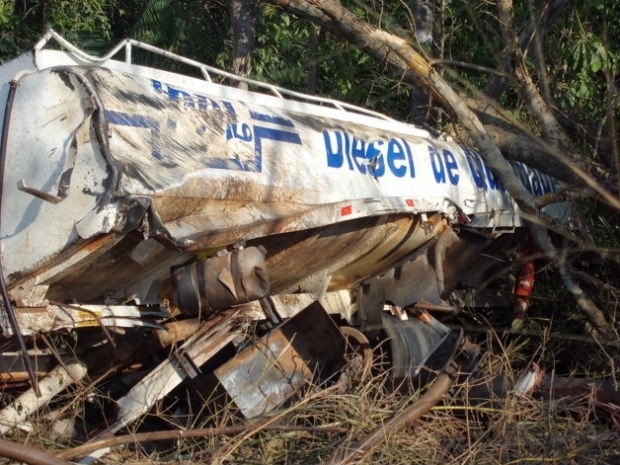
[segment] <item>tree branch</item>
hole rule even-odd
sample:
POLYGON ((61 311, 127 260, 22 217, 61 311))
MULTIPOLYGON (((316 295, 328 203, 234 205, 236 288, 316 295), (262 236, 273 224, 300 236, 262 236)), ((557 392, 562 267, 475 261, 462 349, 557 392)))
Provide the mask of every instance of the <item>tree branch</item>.
POLYGON ((500 23, 509 55, 512 57, 513 69, 517 91, 525 103, 527 103, 531 113, 540 124, 545 138, 551 146, 557 149, 563 147, 567 148, 566 154, 570 155, 577 152, 572 148, 570 140, 563 132, 558 122, 542 97, 527 68, 523 52, 519 45, 518 38, 514 28, 512 0, 498 0, 498 10, 500 23))
MULTIPOLYGON (((401 68, 405 67, 417 77, 418 81, 430 93, 442 101, 446 107, 452 111, 461 126, 466 129, 471 140, 481 153, 490 168, 495 172, 519 207, 524 218, 530 218, 529 227, 534 241, 543 254, 553 262, 557 263, 558 252, 551 242, 547 230, 539 225, 542 215, 535 205, 535 198, 523 185, 477 116, 424 57, 406 40, 370 25, 342 6, 338 0, 271 0, 271 2, 293 12, 297 12, 322 24, 325 29, 359 47, 374 57, 380 57, 401 68)), ((558 268, 569 290, 600 333, 613 338, 613 331, 600 312, 572 279, 560 261, 558 268)), ((551 124, 547 129, 559 142, 562 138, 551 124)), ((510 24, 509 19, 504 16, 511 12, 507 10, 501 13, 507 28, 510 24)), ((503 8, 511 7, 510 0, 499 0, 503 8)), ((540 117, 546 119, 548 115, 541 112, 540 117)))
MULTIPOLYGON (((230 0, 229 7, 231 18, 233 42, 232 59, 232 65, 233 73, 239 76, 246 77, 251 73, 251 53, 254 47, 254 20, 250 3, 250 0, 230 0)), ((237 86, 247 88, 247 83, 238 80, 237 86)))
MULTIPOLYGON (((323 30, 348 41, 366 52, 378 62, 390 64, 404 81, 414 86, 423 86, 428 92, 436 97, 447 111, 452 111, 453 107, 434 89, 428 78, 428 70, 434 70, 432 65, 414 48, 414 44, 400 37, 380 30, 383 38, 372 37, 372 26, 362 21, 350 12, 344 16, 343 8, 338 1, 304 0, 268 0, 272 3, 293 14, 322 25, 323 30), (396 42, 400 42, 399 48, 407 49, 418 56, 418 64, 422 59, 425 64, 413 69, 396 51, 396 42), (329 4, 337 4, 337 10, 331 9, 331 14, 327 13, 329 4)), ((583 182, 607 203, 615 208, 620 209, 620 201, 606 190, 610 186, 615 190, 615 175, 607 171, 604 167, 578 156, 578 152, 572 152, 574 161, 570 164, 563 150, 553 150, 548 143, 542 143, 542 138, 534 139, 534 135, 507 118, 500 115, 499 111, 488 113, 488 107, 494 105, 486 98, 474 98, 464 96, 466 102, 483 122, 494 142, 510 159, 523 161, 534 167, 543 169, 548 166, 550 153, 560 164, 554 167, 554 174, 564 182, 577 184, 583 182)), ((471 138, 470 142, 482 150, 481 146, 471 138)), ((443 62, 432 62, 439 65, 443 62)), ((456 96, 462 101, 461 95, 456 96)))

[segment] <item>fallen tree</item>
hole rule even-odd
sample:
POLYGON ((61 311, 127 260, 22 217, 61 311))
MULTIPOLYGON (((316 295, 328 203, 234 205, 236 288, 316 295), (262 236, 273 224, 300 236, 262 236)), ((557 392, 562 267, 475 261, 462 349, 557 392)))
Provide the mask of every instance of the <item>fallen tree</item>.
MULTIPOLYGON (((578 152, 534 82, 526 66, 524 50, 513 21, 513 6, 511 1, 498 1, 498 14, 506 47, 505 61, 510 61, 511 74, 506 74, 528 109, 533 121, 542 128, 540 135, 526 131, 521 126, 513 137, 508 137, 504 129, 510 122, 503 118, 489 130, 479 116, 482 107, 488 107, 488 99, 465 100, 422 53, 413 41, 374 26, 355 15, 337 0, 271 0, 272 3, 288 11, 320 24, 322 28, 364 50, 380 62, 387 62, 410 81, 422 86, 427 93, 437 98, 443 107, 455 118, 462 133, 480 152, 514 198, 530 224, 531 235, 538 248, 555 264, 567 289, 600 335, 607 341, 619 339, 617 334, 602 312, 586 294, 568 270, 567 262, 548 237, 547 230, 555 228, 554 224, 542 215, 534 197, 524 186, 506 160, 508 155, 518 158, 523 154, 538 152, 538 156, 528 157, 529 161, 535 161, 547 167, 560 165, 554 172, 564 176, 565 180, 579 183, 578 195, 589 194, 601 199, 614 209, 620 209, 620 200, 608 187, 614 185, 615 175, 578 152), (499 140, 507 150, 503 151, 498 144, 499 140), (507 147, 517 147, 513 153, 507 147)), ((564 230, 564 236, 578 245, 584 239, 564 230)), ((498 112, 485 113, 487 121, 498 112)), ((561 8, 565 2, 557 2, 556 9, 561 8)), ((548 10, 543 10, 544 18, 549 18, 548 10)))

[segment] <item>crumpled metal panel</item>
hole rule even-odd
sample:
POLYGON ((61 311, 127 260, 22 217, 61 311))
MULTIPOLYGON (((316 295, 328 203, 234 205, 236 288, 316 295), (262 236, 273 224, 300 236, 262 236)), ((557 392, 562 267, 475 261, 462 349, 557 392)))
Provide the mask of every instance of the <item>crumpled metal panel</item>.
POLYGON ((246 418, 255 417, 280 406, 306 383, 320 375, 320 379, 326 379, 346 364, 343 356, 346 341, 342 334, 320 304, 315 302, 224 364, 213 372, 233 401, 246 418))
MULTIPOLYGON (((121 189, 128 194, 152 195, 170 217, 162 215, 164 223, 187 215, 188 209, 195 218, 206 216, 205 204, 196 204, 196 198, 207 198, 212 201, 242 202, 226 212, 234 218, 237 212, 251 213, 247 217, 239 216, 240 222, 267 219, 285 205, 320 206, 357 199, 374 199, 377 204, 372 211, 442 211, 452 215, 457 209, 467 216, 479 216, 491 226, 517 226, 521 224, 515 205, 476 152, 453 143, 413 133, 396 124, 393 130, 377 127, 360 117, 358 122, 343 121, 318 106, 297 104, 284 107, 281 98, 248 93, 199 81, 181 88, 174 83, 96 68, 87 72, 105 106, 112 136, 110 142, 112 158, 122 166, 121 189), (391 198, 408 199, 407 208, 391 204, 391 198), (251 202, 254 208, 246 212, 244 202, 251 202), (174 202, 175 208, 166 207, 166 202, 174 202)), ((547 175, 518 164, 516 168, 533 192, 540 194, 557 189, 559 183, 547 175)), ((180 224, 170 224, 172 235, 180 239, 193 239, 180 224)), ((218 204, 210 204, 208 213, 217 213, 218 204)))
MULTIPOLYGON (((10 286, 50 284, 49 296, 59 299, 93 300, 107 294, 137 293, 141 299, 155 295, 150 284, 166 280, 170 267, 184 263, 196 254, 204 258, 222 249, 249 241, 266 247, 269 272, 274 292, 337 290, 386 269, 441 232, 425 216, 439 214, 449 223, 467 223, 470 227, 502 229, 522 226, 516 205, 475 151, 432 136, 421 129, 383 117, 239 89, 164 71, 109 59, 92 63, 52 50, 37 50, 35 63, 44 69, 37 70, 19 60, 0 71, 1 77, 22 65, 33 69, 17 78, 15 100, 8 121, 3 199, 0 226, 4 250, 2 267, 10 286), (326 252, 313 262, 309 256, 318 244, 326 252), (301 260, 293 269, 283 257, 301 260), (141 247, 147 241, 160 247, 141 247)), ((517 163, 514 168, 535 196, 559 187, 552 177, 517 163)))
POLYGON ((14 273, 21 274, 36 267, 42 267, 52 258, 81 241, 76 226, 85 219, 98 225, 89 227, 97 234, 109 232, 114 225, 109 219, 109 214, 98 210, 98 198, 105 193, 109 173, 105 161, 101 156, 90 128, 90 118, 93 111, 92 104, 80 84, 69 76, 47 71, 24 76, 18 81, 10 116, 8 136, 5 141, 6 153, 2 191, 1 233, 4 246, 2 264, 7 277, 14 273))

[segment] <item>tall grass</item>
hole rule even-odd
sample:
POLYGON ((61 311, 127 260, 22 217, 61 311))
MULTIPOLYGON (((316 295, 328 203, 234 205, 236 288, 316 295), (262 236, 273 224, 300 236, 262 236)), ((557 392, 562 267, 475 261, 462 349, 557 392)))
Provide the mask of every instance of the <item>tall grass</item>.
MULTIPOLYGON (((335 459, 355 444, 377 431, 419 398, 423 391, 394 389, 387 371, 374 370, 372 376, 360 382, 351 372, 329 385, 309 386, 288 404, 264 417, 248 421, 241 419, 233 404, 224 402, 193 406, 191 421, 174 425, 171 407, 161 406, 137 424, 103 444, 113 447, 98 463, 156 464, 163 463, 188 464, 305 464, 338 463, 335 459)), ((617 428, 600 414, 592 397, 544 401, 516 395, 510 388, 516 373, 510 361, 523 359, 523 344, 493 344, 493 350, 483 362, 484 376, 466 380, 452 387, 451 391, 420 420, 384 437, 368 451, 348 463, 385 464, 455 465, 472 464, 506 465, 519 464, 620 464, 620 442, 617 428), (490 386, 492 380, 497 393, 480 396, 481 388, 490 386)), ((58 400, 52 408, 31 419, 31 431, 13 430, 10 439, 56 454, 66 460, 72 460, 88 451, 73 442, 63 442, 51 433, 58 416, 79 415, 86 402, 106 404, 110 399, 98 399, 94 386, 85 386, 82 391, 58 400)))

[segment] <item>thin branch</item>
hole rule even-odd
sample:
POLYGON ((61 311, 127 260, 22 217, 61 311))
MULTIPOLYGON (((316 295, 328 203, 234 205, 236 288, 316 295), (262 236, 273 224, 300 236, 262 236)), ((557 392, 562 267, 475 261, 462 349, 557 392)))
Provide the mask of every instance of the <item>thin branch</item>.
MULTIPOLYGON (((272 2, 287 9, 300 12, 311 17, 311 12, 318 10, 322 15, 317 19, 331 32, 345 39, 374 56, 381 55, 391 62, 404 66, 416 75, 419 81, 429 93, 440 99, 453 113, 462 127, 467 129, 470 139, 479 150, 490 168, 495 172, 519 207, 522 217, 529 221, 529 229, 536 245, 547 258, 553 261, 560 255, 552 243, 546 228, 540 225, 542 214, 535 206, 535 199, 522 183, 476 115, 425 58, 406 41, 383 30, 373 27, 342 6, 338 0, 272 0, 272 2), (324 22, 327 16, 330 21, 324 22)), ((568 289, 573 295, 578 305, 590 319, 597 330, 606 337, 616 337, 600 311, 573 280, 560 259, 558 269, 568 289)), ((506 36, 514 42, 515 53, 519 54, 516 37, 511 31, 512 0, 500 0, 498 4, 506 36)), ((558 143, 562 141, 562 135, 556 131, 554 120, 548 120, 550 115, 543 105, 540 109, 539 117, 547 124, 547 130, 558 143)), ((530 89, 535 96, 542 102, 539 94, 530 89)))
POLYGON ((421 397, 409 407, 398 413, 386 423, 380 426, 374 431, 353 446, 342 451, 337 452, 328 463, 331 465, 344 465, 352 463, 357 463, 366 456, 381 443, 387 439, 392 435, 418 420, 440 401, 453 384, 453 377, 449 374, 445 373, 441 373, 433 383, 421 397))
POLYGON ((496 69, 472 63, 465 62, 456 60, 440 59, 430 59, 428 63, 432 66, 451 66, 460 68, 469 69, 483 73, 491 75, 495 75, 503 78, 510 79, 511 75, 496 69))
MULTIPOLYGON (((514 14, 512 0, 499 0, 498 5, 498 11, 503 34, 508 51, 513 61, 513 70, 516 80, 519 84, 516 89, 527 104, 532 114, 540 123, 545 137, 554 148, 571 147, 570 139, 564 134, 557 120, 541 95, 526 66, 524 53, 520 47, 514 25, 514 14)), ((575 152, 574 150, 567 150, 568 155, 575 152)))
POLYGON ((113 436, 89 442, 73 448, 66 449, 56 454, 56 459, 68 459, 76 457, 81 457, 98 450, 126 444, 139 444, 145 442, 170 440, 175 439, 208 438, 219 436, 240 434, 254 429, 258 423, 261 431, 275 431, 325 433, 346 433, 348 429, 332 426, 320 426, 274 425, 261 425, 262 421, 250 424, 207 428, 164 430, 139 433, 134 433, 118 436, 113 436))

